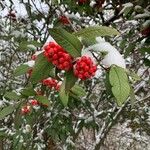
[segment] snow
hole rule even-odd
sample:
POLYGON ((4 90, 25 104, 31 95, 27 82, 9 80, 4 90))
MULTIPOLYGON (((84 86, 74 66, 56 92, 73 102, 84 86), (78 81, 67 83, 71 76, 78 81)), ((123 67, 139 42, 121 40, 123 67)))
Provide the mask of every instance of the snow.
POLYGON ((36 50, 37 49, 34 45, 30 44, 26 46, 28 47, 27 48, 31 49, 32 50, 36 50))
POLYGON ((128 9, 133 7, 133 4, 130 2, 128 3, 123 4, 124 7, 123 8, 120 12, 119 14, 122 14, 123 13, 128 9))
POLYGON ((3 100, 0 100, 0 109, 2 107, 4 103, 3 100))
POLYGON ((40 50, 42 51, 36 51, 34 55, 36 55, 36 56, 44 52, 44 50, 40 50))
POLYGON ((33 67, 35 65, 35 61, 33 60, 31 60, 23 64, 27 64, 29 67, 33 67))
POLYGON ((107 52, 106 56, 105 54, 103 61, 102 59, 102 64, 107 67, 110 67, 111 65, 115 65, 119 66, 123 68, 126 68, 125 61, 123 57, 121 55, 117 50, 117 49, 100 37, 97 37, 96 40, 98 43, 91 46, 90 46, 83 51, 89 51, 90 54, 90 50, 94 50, 96 52, 107 52))
POLYGON ((145 13, 136 15, 135 17, 134 15, 134 19, 141 19, 145 18, 150 17, 150 13, 146 12, 145 13))
POLYGON ((25 127, 25 129, 27 133, 31 132, 31 130, 32 130, 30 125, 28 123, 25 127))

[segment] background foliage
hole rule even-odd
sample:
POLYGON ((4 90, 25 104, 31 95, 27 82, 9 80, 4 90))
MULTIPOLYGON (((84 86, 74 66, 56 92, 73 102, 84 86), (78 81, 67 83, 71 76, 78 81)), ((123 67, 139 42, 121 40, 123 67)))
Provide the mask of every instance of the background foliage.
MULTIPOLYGON (((150 112, 149 108, 150 90, 149 68, 150 64, 149 56, 150 52, 150 5, 148 1, 140 0, 141 1, 115 0, 87 0, 84 4, 75 0, 63 0, 59 1, 55 0, 51 1, 45 0, 8 0, 0 2, 0 35, 0 131, 0 145, 1 149, 33 150, 34 149, 88 149, 93 150, 121 149, 130 149, 145 150, 150 148, 149 142, 150 138, 150 112), (31 60, 31 56, 36 52, 39 52, 44 44, 52 39, 51 36, 74 57, 82 55, 79 51, 83 46, 77 37, 82 35, 84 47, 95 43, 95 37, 100 36, 104 36, 106 40, 116 47, 119 52, 125 57, 128 71, 127 73, 131 87, 130 91, 125 91, 121 94, 130 93, 130 97, 125 102, 126 96, 117 98, 125 103, 120 102, 120 108, 116 103, 111 91, 110 86, 119 84, 116 80, 116 70, 120 71, 121 81, 126 81, 126 75, 120 68, 112 67, 109 71, 101 66, 97 76, 90 80, 84 82, 76 81, 70 73, 65 75, 66 79, 59 93, 45 89, 36 83, 43 77, 48 75, 55 76, 56 70, 50 72, 54 67, 46 62, 42 55, 38 55, 32 75, 30 79, 27 72, 31 67, 27 62, 31 60), (21 115, 21 109, 31 98, 35 98, 44 105, 37 107, 33 107, 28 115, 21 115), (46 96, 37 96, 36 92, 41 89, 46 92, 46 96), (65 101, 68 96, 64 91, 68 89, 71 90, 69 101, 65 101), (68 22, 62 21, 61 16, 69 18, 68 22), (96 25, 105 26, 104 28, 90 27, 96 25), (112 31, 112 27, 116 29, 112 31), (68 107, 63 106, 68 104, 68 107)), ((129 85, 125 82, 120 85, 123 90, 125 86, 129 85)), ((98 60, 102 60, 102 55, 98 55, 98 60)))

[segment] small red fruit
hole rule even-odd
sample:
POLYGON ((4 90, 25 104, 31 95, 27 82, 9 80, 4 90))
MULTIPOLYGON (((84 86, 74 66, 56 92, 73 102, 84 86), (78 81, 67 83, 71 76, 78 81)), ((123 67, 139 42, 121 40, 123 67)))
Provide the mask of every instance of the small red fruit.
POLYGON ((27 73, 29 76, 29 78, 32 74, 33 70, 32 68, 28 70, 27 73))
POLYGON ((30 100, 30 102, 32 106, 36 106, 40 104, 39 103, 37 100, 33 99, 34 100, 30 100))
POLYGON ((25 105, 27 106, 23 106, 21 109, 21 113, 24 115, 29 113, 30 111, 31 110, 29 105, 25 105))
POLYGON ((60 16, 59 19, 60 22, 65 25, 69 24, 69 21, 67 17, 65 16, 60 16))
POLYGON ((36 60, 37 56, 38 55, 33 54, 35 55, 32 55, 31 59, 34 60, 36 60))
POLYGON ((146 37, 150 36, 150 27, 146 28, 141 31, 141 34, 145 37, 146 37))
POLYGON ((78 2, 80 5, 83 4, 87 3, 88 0, 78 0, 78 2))

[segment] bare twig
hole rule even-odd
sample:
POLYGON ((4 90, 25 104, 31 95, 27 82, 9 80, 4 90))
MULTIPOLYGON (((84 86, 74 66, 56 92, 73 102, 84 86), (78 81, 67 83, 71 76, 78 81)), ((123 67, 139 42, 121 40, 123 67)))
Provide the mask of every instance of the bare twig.
MULTIPOLYGON (((97 139, 94 150, 99 150, 105 138, 113 125, 115 123, 122 112, 127 105, 130 99, 129 97, 127 100, 117 112, 111 121, 112 122, 105 123, 107 122, 104 122, 100 131, 97 136, 97 139)), ((144 82, 140 83, 140 85, 135 89, 135 93, 136 93, 143 87, 143 83, 144 82)), ((116 107, 114 107, 113 110, 114 113, 116 111, 116 107)))

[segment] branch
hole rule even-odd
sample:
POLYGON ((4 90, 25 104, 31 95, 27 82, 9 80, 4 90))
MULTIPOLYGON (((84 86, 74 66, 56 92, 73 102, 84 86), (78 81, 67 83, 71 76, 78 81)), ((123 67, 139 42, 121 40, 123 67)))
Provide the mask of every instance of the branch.
MULTIPOLYGON (((98 134, 96 144, 94 150, 99 150, 100 148, 100 147, 104 141, 105 138, 110 130, 114 123, 115 122, 116 122, 118 118, 124 109, 127 105, 130 99, 129 97, 126 102, 122 105, 113 118, 111 122, 108 122, 108 125, 105 121, 103 124, 101 130, 98 134)), ((143 86, 143 82, 141 83, 140 84, 136 89, 135 87, 135 92, 133 93, 137 93, 143 86)), ((113 112, 115 112, 116 108, 115 106, 113 109, 113 112)), ((105 117, 108 118, 108 115, 105 117)))

